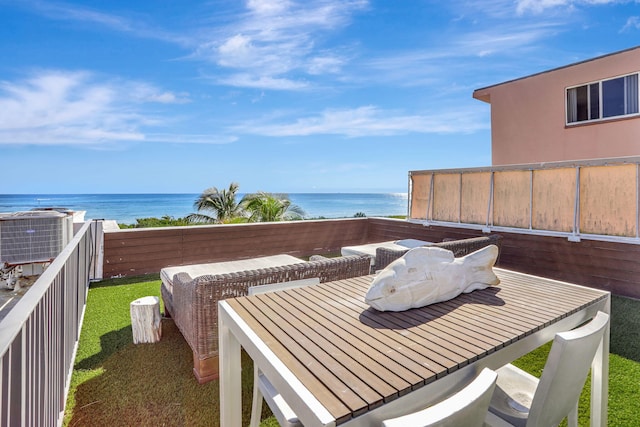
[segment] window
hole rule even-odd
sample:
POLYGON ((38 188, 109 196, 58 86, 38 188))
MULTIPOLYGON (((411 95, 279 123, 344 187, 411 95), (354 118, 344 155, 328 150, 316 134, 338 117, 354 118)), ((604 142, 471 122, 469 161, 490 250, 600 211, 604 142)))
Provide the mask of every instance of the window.
POLYGON ((604 119, 628 115, 634 115, 639 113, 638 73, 601 81, 566 89, 567 111, 567 124, 604 119))

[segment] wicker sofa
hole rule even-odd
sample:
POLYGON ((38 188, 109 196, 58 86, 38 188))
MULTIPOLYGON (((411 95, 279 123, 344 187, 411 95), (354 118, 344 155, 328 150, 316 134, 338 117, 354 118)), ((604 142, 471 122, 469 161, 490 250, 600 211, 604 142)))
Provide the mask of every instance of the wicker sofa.
POLYGON ((219 300, 248 295, 248 287, 311 278, 320 278, 320 283, 365 275, 369 274, 370 260, 365 256, 349 256, 334 258, 321 258, 289 265, 237 272, 228 274, 206 275, 193 278, 185 273, 174 274, 171 292, 163 282, 161 292, 165 306, 165 313, 173 317, 176 324, 193 351, 194 373, 198 381, 202 384, 218 377, 218 308, 217 304, 219 300))
MULTIPOLYGON (((503 237, 498 234, 493 234, 486 236, 456 240, 450 240, 432 244, 428 246, 436 246, 453 251, 455 257, 461 257, 480 249, 489 245, 496 245, 500 251, 503 237)), ((376 269, 383 269, 395 260, 403 256, 410 249, 402 250, 397 250, 381 247, 376 249, 376 269)))

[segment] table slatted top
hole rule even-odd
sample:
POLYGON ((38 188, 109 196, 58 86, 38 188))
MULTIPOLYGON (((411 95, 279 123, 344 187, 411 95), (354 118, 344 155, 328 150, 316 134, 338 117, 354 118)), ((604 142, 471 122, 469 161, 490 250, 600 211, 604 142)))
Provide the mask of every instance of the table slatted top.
POLYGON ((501 281, 499 285, 460 296, 445 302, 397 313, 376 311, 363 302, 373 276, 366 276, 295 289, 227 300, 229 304, 337 420, 339 424, 435 380, 503 347, 607 297, 607 292, 495 268, 501 281))

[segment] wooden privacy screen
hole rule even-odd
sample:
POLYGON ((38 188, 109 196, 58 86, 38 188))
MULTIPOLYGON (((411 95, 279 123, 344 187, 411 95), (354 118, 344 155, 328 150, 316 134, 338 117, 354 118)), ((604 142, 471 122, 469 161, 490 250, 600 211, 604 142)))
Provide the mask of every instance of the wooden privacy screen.
POLYGON ((498 226, 522 228, 529 228, 530 224, 530 198, 531 176, 530 171, 500 171, 494 173, 493 225, 498 226))
POLYGON ((466 173, 462 174, 461 218, 461 223, 480 224, 485 224, 487 219, 491 189, 491 172, 476 172, 472 173, 466 173))
POLYGON ((460 214, 461 181, 459 173, 451 173, 449 174, 438 174, 434 175, 434 181, 433 185, 434 189, 433 200, 433 217, 438 218, 443 221, 452 222, 459 222, 460 214))
POLYGON ((427 214, 430 185, 432 174, 427 174, 423 175, 417 175, 411 176, 411 187, 412 189, 410 211, 411 218, 418 219, 427 219, 427 214))
POLYGON ((581 168, 580 179, 580 233, 600 234, 636 237, 637 202, 636 173, 637 165, 630 165, 602 166, 585 168, 581 168))
POLYGON ((572 232, 575 216, 576 168, 560 168, 556 169, 538 170, 533 171, 532 218, 532 229, 547 230, 563 232, 572 232))
POLYGON ((568 233, 638 237, 638 187, 637 178, 639 157, 636 162, 588 162, 567 164, 533 165, 507 167, 411 172, 411 218, 433 221, 568 233))

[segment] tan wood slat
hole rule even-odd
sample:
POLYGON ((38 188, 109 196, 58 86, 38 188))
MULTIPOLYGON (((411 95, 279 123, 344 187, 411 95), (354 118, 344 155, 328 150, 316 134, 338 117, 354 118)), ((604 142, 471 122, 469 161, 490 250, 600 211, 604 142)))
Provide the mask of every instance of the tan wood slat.
MULTIPOLYGON (((374 333, 363 325, 360 321, 348 316, 346 311, 338 309, 334 306, 330 308, 323 304, 323 300, 315 298, 314 303, 305 306, 315 311, 323 311, 329 320, 339 326, 338 332, 344 337, 353 339, 358 347, 372 352, 377 357, 379 362, 391 363, 394 373, 413 385, 423 384, 425 378, 435 374, 433 370, 427 368, 422 364, 408 357, 396 341, 392 340, 383 334, 374 333)), ((325 294, 319 293, 315 297, 326 298, 325 294)))
MULTIPOLYGON (((530 297, 519 304, 528 306, 528 312, 524 315, 531 317, 533 321, 539 321, 542 313, 547 313, 550 309, 548 302, 551 298, 550 292, 554 292, 553 297, 553 306, 557 309, 560 307, 565 310, 561 317, 568 316, 588 304, 592 304, 596 300, 600 300, 605 297, 601 291, 583 288, 577 288, 558 282, 533 276, 525 276, 519 273, 509 272, 500 269, 497 273, 514 286, 504 289, 505 296, 509 296, 515 292, 525 293, 530 297)), ((520 313, 521 318, 525 316, 520 313)), ((518 304, 510 304, 513 306, 518 304)))
MULTIPOLYGON (((379 328, 386 326, 382 324, 376 324, 377 328, 372 327, 362 322, 362 318, 366 319, 370 317, 369 313, 358 308, 353 309, 348 302, 343 300, 341 304, 322 305, 323 309, 327 310, 332 310, 336 313, 342 313, 346 319, 350 319, 349 328, 360 328, 368 334, 373 342, 384 342, 392 352, 401 353, 407 357, 411 357, 413 361, 421 360, 415 363, 428 368, 429 372, 435 373, 446 369, 445 367, 429 359, 424 359, 423 355, 419 354, 415 354, 416 350, 409 347, 397 340, 397 333, 379 328)), ((316 287, 317 291, 322 293, 323 297, 328 299, 332 293, 324 290, 325 286, 321 287, 316 287)), ((319 304, 324 304, 325 300, 319 304)))
MULTIPOLYGON (((366 364, 375 362, 369 356, 353 347, 347 342, 341 339, 335 334, 336 326, 327 318, 312 312, 299 310, 296 306, 285 301, 277 295, 266 294, 260 297, 270 300, 268 305, 279 312, 287 314, 286 318, 290 324, 296 328, 297 332, 301 333, 324 351, 332 356, 334 361, 352 374, 354 378, 367 377, 371 379, 365 388, 363 383, 353 388, 354 392, 368 403, 369 408, 379 406, 382 402, 382 396, 393 396, 400 391, 381 379, 379 374, 371 375, 372 371, 366 364), (323 333, 319 334, 316 330, 322 328, 323 333)), ((344 372, 336 372, 341 378, 345 378, 344 372)), ((403 390, 410 385, 405 382, 402 388, 403 390)), ((388 371, 381 375, 388 375, 388 371)), ((311 353, 313 349, 308 349, 311 353)))
POLYGON ((537 284, 518 276, 508 278, 511 283, 520 285, 522 289, 526 291, 529 296, 531 302, 537 302, 536 296, 548 298, 554 297, 556 302, 562 306, 573 305, 574 302, 569 297, 576 294, 567 294, 567 292, 564 288, 555 286, 550 282, 542 284, 537 284))
MULTIPOLYGON (((516 315, 509 317, 503 315, 509 313, 498 313, 498 307, 493 307, 487 308, 486 305, 477 303, 481 298, 475 298, 471 300, 467 297, 471 294, 462 294, 457 298, 460 302, 455 309, 463 316, 468 316, 472 320, 477 318, 482 320, 489 333, 495 333, 502 337, 505 345, 510 343, 525 335, 530 329, 531 325, 520 321, 520 317, 516 315), (496 317, 499 314, 503 314, 501 318, 496 317)), ((475 294, 483 294, 486 292, 478 292, 475 294)))
MULTIPOLYGON (((523 292, 522 288, 519 293, 509 294, 509 291, 502 291, 501 294, 505 299, 510 300, 509 306, 503 310, 502 316, 507 320, 510 317, 518 317, 522 321, 526 321, 533 325, 539 329, 558 316, 558 313, 563 313, 567 309, 571 309, 571 307, 563 308, 559 310, 551 310, 549 306, 540 303, 538 299, 534 300, 523 300, 519 294, 523 292)), ((530 334, 531 330, 528 333, 525 329, 525 335, 530 334)))
POLYGON ((550 310, 560 310, 576 306, 574 301, 567 300, 566 295, 559 293, 558 289, 549 287, 544 288, 539 285, 532 284, 527 281, 522 281, 517 278, 509 280, 512 287, 502 288, 502 296, 510 296, 517 304, 527 304, 531 309, 535 308, 538 312, 542 312, 550 310), (517 292, 522 293, 526 293, 528 299, 523 299, 519 295, 513 294, 517 292), (554 300, 554 308, 549 307, 548 301, 554 300), (511 288, 517 285, 517 290, 511 288))
POLYGON ((283 317, 268 304, 264 295, 257 295, 252 302, 256 314, 260 313, 259 321, 268 321, 277 326, 277 329, 270 328, 276 339, 306 366, 311 373, 327 388, 333 390, 336 395, 353 414, 362 411, 372 403, 375 407, 376 402, 380 403, 383 398, 359 378, 335 360, 335 355, 318 346, 313 340, 301 332, 302 323, 289 317, 283 317), (282 329, 296 332, 290 335, 282 329))
POLYGON ((573 288, 559 282, 507 272, 499 272, 502 283, 494 288, 476 291, 442 303, 398 313, 378 312, 367 306, 363 298, 373 276, 362 277, 235 300, 244 306, 242 317, 249 316, 256 332, 306 386, 331 413, 336 415, 339 424, 401 394, 411 388, 417 388, 538 330, 606 297, 607 293, 573 288), (406 367, 402 374, 395 371, 398 366, 406 367), (344 392, 352 394, 347 398, 343 397, 344 392), (402 390, 403 384, 412 385, 402 390))
MULTIPOLYGON (((448 309, 453 315, 461 317, 465 319, 480 320, 485 325, 490 322, 490 326, 485 326, 487 333, 496 334, 501 337, 506 338, 511 338, 515 334, 522 332, 522 328, 515 325, 502 323, 493 322, 494 318, 484 311, 485 304, 481 303, 478 298, 472 300, 465 298, 471 294, 462 294, 453 300, 443 302, 442 306, 448 309)), ((481 292, 476 292, 476 294, 483 294, 494 291, 494 288, 487 291, 481 292)))
POLYGON ((550 283, 549 286, 544 288, 538 287, 528 282, 522 282, 517 279, 512 279, 512 283, 516 283, 521 284, 523 289, 530 293, 531 297, 535 299, 539 298, 542 299, 546 298, 547 300, 551 298, 560 307, 570 307, 575 306, 577 302, 588 303, 590 300, 581 295, 575 291, 571 292, 558 287, 557 284, 550 283))
POLYGON ((271 331, 280 329, 274 324, 267 319, 257 320, 253 308, 252 304, 247 302, 243 297, 236 299, 228 299, 227 302, 247 324, 277 356, 289 369, 308 389, 313 390, 314 395, 331 414, 337 418, 343 418, 346 416, 351 416, 352 412, 335 394, 335 390, 327 387, 316 378, 307 368, 304 362, 303 353, 293 355, 297 349, 303 351, 298 344, 289 340, 281 341, 277 336, 273 335, 271 331))
MULTIPOLYGON (((391 360, 387 360, 388 368, 377 359, 385 356, 382 353, 375 351, 358 337, 357 330, 351 329, 345 329, 344 323, 339 322, 335 316, 320 309, 309 299, 298 299, 291 302, 292 298, 279 298, 278 302, 283 309, 292 314, 299 317, 309 316, 308 326, 313 329, 321 329, 325 321, 331 325, 324 338, 332 342, 341 349, 350 354, 364 367, 368 369, 375 375, 394 389, 399 396, 411 390, 411 385, 422 381, 421 377, 413 373, 400 364, 391 360), (412 381, 407 381, 405 377, 409 377, 412 381)), ((291 293, 294 299, 295 293, 291 293)))
MULTIPOLYGON (((405 312, 401 315, 397 315, 390 312, 380 316, 379 321, 384 319, 390 322, 387 326, 393 329, 402 328, 408 328, 415 327, 412 331, 422 338, 428 338, 437 337, 442 339, 442 332, 447 333, 447 347, 444 355, 451 360, 458 360, 458 357, 453 354, 461 355, 461 351, 455 352, 452 350, 461 348, 462 347, 455 347, 456 342, 461 343, 465 343, 462 348, 467 348, 466 340, 455 341, 460 338, 450 331, 442 329, 438 323, 437 325, 431 324, 440 332, 435 332, 429 329, 423 330, 420 326, 426 321, 431 320, 424 317, 420 318, 421 314, 416 312, 405 312), (406 316, 413 321, 407 322, 404 318, 406 316)), ((362 291, 363 288, 354 288, 352 293, 356 297, 351 301, 361 309, 367 309, 368 313, 379 313, 373 309, 371 309, 364 303, 363 296, 357 291, 362 291)), ((475 348, 467 351, 476 355, 479 348, 475 348)), ((463 360, 468 363, 468 356, 464 356, 463 360)))
MULTIPOLYGON (((386 317, 371 309, 361 301, 362 297, 341 299, 342 304, 348 309, 355 313, 360 322, 369 322, 366 326, 371 327, 375 327, 377 332, 384 334, 387 337, 395 340, 399 344, 404 343, 405 348, 411 350, 411 354, 417 352, 420 356, 417 360, 421 360, 429 366, 435 367, 438 377, 452 369, 456 369, 459 365, 459 363, 468 360, 454 353, 447 350, 438 352, 429 349, 425 346, 418 343, 416 341, 424 340, 424 334, 412 324, 399 325, 398 322, 394 323, 391 315, 387 314, 386 317), (410 335, 404 335, 398 340, 398 334, 397 330, 401 328, 410 335), (410 337, 413 343, 406 341, 407 336, 410 337), (448 357, 443 356, 441 353, 448 353, 448 357), (439 365, 442 369, 436 369, 439 365)), ((327 293, 328 298, 332 293, 327 293)))
POLYGON ((457 327, 462 328, 467 335, 468 342, 476 346, 483 346, 486 353, 490 353, 502 347, 506 344, 510 342, 511 338, 494 332, 492 334, 493 323, 484 319, 479 319, 476 317, 471 317, 466 318, 454 316, 451 311, 444 309, 441 314, 446 315, 457 327))
POLYGON ((503 277, 507 279, 512 283, 527 284, 533 289, 540 288, 544 288, 553 291, 575 295, 579 295, 579 297, 588 300, 593 295, 600 295, 600 291, 596 289, 567 287, 563 285, 571 285, 571 283, 516 272, 502 269, 496 269, 496 273, 499 278, 503 277))
POLYGON ((518 295, 513 295, 515 291, 512 289, 505 289, 501 295, 511 298, 516 298, 517 303, 512 305, 527 306, 527 315, 537 321, 541 319, 553 319, 558 311, 568 313, 563 316, 566 316, 579 308, 583 305, 568 301, 556 292, 545 292, 538 287, 531 286, 530 283, 516 281, 512 281, 512 285, 518 285, 520 293, 525 292, 528 296, 528 300, 521 300, 518 295), (554 301, 554 307, 551 307, 547 301, 554 301))
POLYGON ((362 310, 366 310, 367 317, 373 319, 381 324, 381 325, 393 330, 398 329, 409 330, 413 333, 412 337, 419 340, 433 336, 446 337, 449 345, 446 349, 451 360, 456 361, 455 365, 446 365, 449 371, 465 365, 469 362, 469 358, 463 358, 452 356, 452 348, 461 348, 470 351, 474 354, 486 352, 485 345, 476 345, 469 343, 464 332, 455 327, 452 328, 448 321, 443 319, 426 309, 421 311, 406 311, 401 314, 390 312, 379 312, 368 307, 364 302, 363 295, 358 293, 358 290, 347 290, 353 298, 349 301, 362 310))
POLYGON ((450 346, 456 346, 460 348, 465 348, 475 353, 475 358, 458 365, 460 367, 492 350, 495 346, 500 344, 500 341, 488 337, 484 337, 476 335, 469 335, 469 332, 464 325, 458 323, 449 317, 443 317, 431 307, 428 307, 423 310, 413 311, 409 315, 404 315, 400 313, 389 313, 386 315, 393 316, 402 328, 404 318, 411 319, 417 324, 417 329, 423 332, 437 334, 448 341, 450 346))

